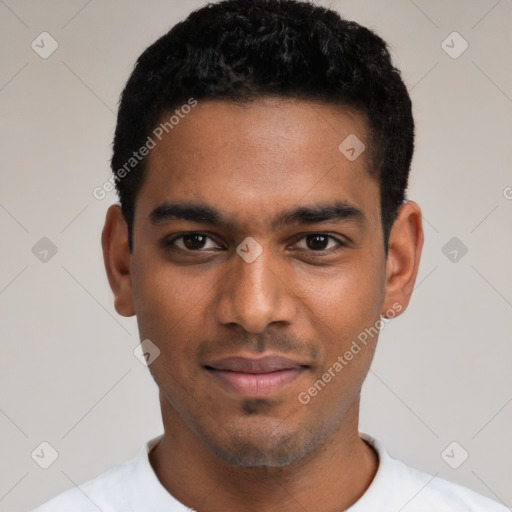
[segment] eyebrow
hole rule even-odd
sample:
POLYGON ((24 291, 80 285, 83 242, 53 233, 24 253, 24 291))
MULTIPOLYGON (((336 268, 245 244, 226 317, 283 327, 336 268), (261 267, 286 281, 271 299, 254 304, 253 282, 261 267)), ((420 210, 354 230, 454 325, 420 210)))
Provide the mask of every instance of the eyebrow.
MULTIPOLYGON (((289 225, 298 224, 313 224, 322 222, 352 220, 364 221, 365 217, 362 211, 346 201, 339 201, 334 203, 295 207, 284 211, 279 214, 272 220, 271 225, 274 230, 283 228, 289 225)), ((152 210, 149 216, 150 222, 156 226, 174 220, 182 220, 202 224, 208 224, 214 226, 230 228, 234 226, 234 222, 216 208, 205 204, 193 203, 171 203, 166 201, 152 210)))

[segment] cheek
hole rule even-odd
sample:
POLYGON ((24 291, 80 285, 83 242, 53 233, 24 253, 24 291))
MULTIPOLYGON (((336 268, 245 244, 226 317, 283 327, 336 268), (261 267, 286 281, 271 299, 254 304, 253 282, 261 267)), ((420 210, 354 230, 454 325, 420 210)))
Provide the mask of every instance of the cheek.
POLYGON ((340 340, 355 336, 378 319, 384 298, 384 275, 382 269, 371 255, 359 250, 357 257, 348 262, 321 272, 311 273, 304 273, 298 278, 299 288, 297 295, 305 304, 304 311, 309 314, 311 322, 316 324, 333 338, 340 340))
POLYGON ((179 397, 193 395, 199 367, 194 364, 194 346, 191 340, 200 340, 204 338, 204 316, 201 312, 201 299, 205 298, 208 288, 203 280, 191 279, 169 265, 156 263, 154 259, 152 264, 144 267, 136 273, 133 284, 138 327, 141 340, 150 339, 160 350, 159 356, 149 365, 149 370, 158 385, 166 394, 168 400, 179 409, 181 401, 179 397))
POLYGON ((298 398, 302 404, 306 399, 319 414, 325 416, 325 407, 334 404, 339 404, 332 411, 333 416, 343 414, 359 393, 373 358, 378 337, 378 331, 375 326, 380 317, 380 311, 384 297, 383 288, 379 283, 384 280, 378 265, 372 266, 371 261, 361 257, 360 263, 338 268, 336 273, 321 279, 317 276, 308 280, 303 288, 303 295, 309 300, 304 310, 308 312, 308 320, 317 341, 324 349, 322 360, 312 375, 310 386, 304 388, 298 398))
POLYGON ((178 350, 180 341, 184 339, 183 333, 201 326, 201 321, 197 318, 200 314, 201 305, 213 284, 208 282, 208 277, 205 273, 201 279, 193 279, 185 272, 156 257, 152 257, 145 260, 151 263, 138 266, 133 277, 133 287, 137 320, 141 337, 152 339, 157 345, 162 346, 161 350, 167 347, 172 347, 174 352, 178 350))

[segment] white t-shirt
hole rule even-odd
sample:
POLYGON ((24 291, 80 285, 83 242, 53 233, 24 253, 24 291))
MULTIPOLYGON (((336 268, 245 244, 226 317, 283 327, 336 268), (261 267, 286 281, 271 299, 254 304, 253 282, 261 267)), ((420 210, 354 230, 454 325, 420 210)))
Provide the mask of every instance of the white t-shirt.
MULTIPOLYGON (((508 508, 464 487, 430 475, 409 467, 391 457, 379 442, 366 434, 359 435, 373 446, 379 456, 379 464, 377 472, 370 486, 363 495, 347 512, 508 512, 508 508)), ((65 491, 36 508, 33 512, 125 512, 190 512, 190 509, 177 500, 162 486, 149 461, 148 453, 162 436, 158 436, 143 445, 134 459, 114 467, 107 471, 79 486, 65 491)))

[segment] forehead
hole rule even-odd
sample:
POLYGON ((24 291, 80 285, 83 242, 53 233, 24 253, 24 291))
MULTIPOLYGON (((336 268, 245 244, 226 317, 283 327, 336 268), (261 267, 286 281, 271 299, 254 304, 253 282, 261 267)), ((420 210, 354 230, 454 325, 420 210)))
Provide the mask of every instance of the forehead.
MULTIPOLYGON (((242 223, 265 224, 266 220, 275 219, 275 214, 294 205, 343 201, 367 212, 368 217, 378 215, 379 205, 378 183, 368 172, 368 133, 363 118, 356 113, 345 108, 322 103, 267 98, 249 103, 240 103, 216 101, 200 102, 162 135, 147 157, 145 181, 138 196, 136 211, 147 214, 164 202, 191 201, 212 206, 242 223), (354 160, 354 152, 364 151, 354 160)), ((171 116, 167 115, 162 118, 164 122, 171 116)))

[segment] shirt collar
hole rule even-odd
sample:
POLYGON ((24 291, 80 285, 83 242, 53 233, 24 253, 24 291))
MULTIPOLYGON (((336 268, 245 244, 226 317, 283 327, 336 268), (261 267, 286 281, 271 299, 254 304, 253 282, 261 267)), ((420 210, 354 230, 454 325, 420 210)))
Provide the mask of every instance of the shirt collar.
POLYGON ((137 511, 166 512, 181 512, 191 510, 174 498, 160 482, 149 461, 149 453, 162 438, 163 433, 147 442, 141 447, 137 456, 134 471, 134 481, 137 485, 132 485, 128 490, 131 496, 129 502, 133 504, 133 510, 137 511), (144 493, 140 493, 141 489, 143 489, 144 493))
POLYGON ((383 497, 393 496, 393 487, 395 484, 395 480, 393 477, 393 468, 395 461, 389 455, 382 444, 377 440, 369 435, 364 433, 359 433, 360 438, 367 442, 374 450, 378 457, 378 469, 370 485, 362 496, 350 507, 345 512, 366 512, 370 510, 378 510, 382 507, 383 497))

